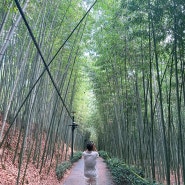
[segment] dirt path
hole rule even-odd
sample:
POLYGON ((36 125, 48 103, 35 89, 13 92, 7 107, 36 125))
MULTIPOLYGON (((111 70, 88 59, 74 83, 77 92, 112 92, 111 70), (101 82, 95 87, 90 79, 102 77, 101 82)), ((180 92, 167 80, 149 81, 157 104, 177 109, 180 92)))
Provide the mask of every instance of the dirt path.
MULTIPOLYGON (((61 185, 84 185, 83 167, 84 164, 83 159, 81 159, 76 163, 75 163, 72 169, 70 174, 69 175, 61 185)), ((111 175, 108 169, 107 168, 106 163, 102 161, 104 160, 102 158, 98 158, 97 160, 97 164, 98 180, 98 185, 114 185, 114 184, 111 178, 111 175)))

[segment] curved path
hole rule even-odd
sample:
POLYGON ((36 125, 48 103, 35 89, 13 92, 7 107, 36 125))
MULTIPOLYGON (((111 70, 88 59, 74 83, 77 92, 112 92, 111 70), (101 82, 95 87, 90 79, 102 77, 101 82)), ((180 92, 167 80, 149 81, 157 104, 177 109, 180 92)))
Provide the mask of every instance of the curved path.
MULTIPOLYGON (((74 164, 72 169, 69 175, 65 180, 63 184, 60 185, 83 185, 85 184, 84 180, 83 171, 84 162, 83 159, 80 159, 79 161, 74 164)), ((98 185, 114 185, 114 184, 111 178, 111 175, 108 169, 107 168, 106 164, 101 157, 97 159, 97 163, 98 181, 98 185)))

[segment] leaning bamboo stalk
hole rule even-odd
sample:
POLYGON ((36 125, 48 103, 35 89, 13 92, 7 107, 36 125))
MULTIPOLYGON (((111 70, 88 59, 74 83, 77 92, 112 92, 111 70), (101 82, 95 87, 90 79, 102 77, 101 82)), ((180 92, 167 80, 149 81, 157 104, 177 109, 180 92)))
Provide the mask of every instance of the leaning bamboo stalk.
POLYGON ((9 16, 10 11, 13 5, 13 1, 9 6, 7 13, 4 15, 3 20, 0 27, 0 36, 2 36, 4 28, 4 27, 9 16))
MULTIPOLYGON (((6 36, 5 41, 6 41, 2 46, 0 49, 0 61, 1 61, 7 48, 10 43, 11 37, 12 39, 14 32, 15 34, 15 31, 19 24, 21 20, 22 16, 20 15, 19 15, 14 24, 11 28, 6 36)), ((29 2, 29 0, 27 0, 24 5, 23 8, 23 12, 25 12, 29 2)))
POLYGON ((8 102, 7 105, 6 109, 4 113, 3 118, 2 126, 0 134, 0 140, 1 142, 2 138, 5 126, 7 119, 8 114, 10 109, 10 107, 12 103, 16 88, 17 88, 18 83, 21 76, 21 72, 22 73, 25 66, 26 62, 25 62, 27 57, 29 48, 31 41, 30 41, 28 45, 28 47, 25 55, 23 59, 22 60, 20 68, 17 76, 14 83, 13 89, 11 90, 11 94, 8 102))
POLYGON ((163 104, 163 100, 162 87, 160 81, 160 76, 158 56, 157 49, 156 37, 155 33, 154 24, 152 21, 152 28, 153 40, 154 48, 155 58, 157 74, 157 81, 159 92, 159 98, 160 108, 161 120, 160 120, 162 127, 163 142, 165 157, 166 174, 167 184, 170 185, 170 166, 169 155, 167 149, 166 131, 165 126, 164 115, 163 104))

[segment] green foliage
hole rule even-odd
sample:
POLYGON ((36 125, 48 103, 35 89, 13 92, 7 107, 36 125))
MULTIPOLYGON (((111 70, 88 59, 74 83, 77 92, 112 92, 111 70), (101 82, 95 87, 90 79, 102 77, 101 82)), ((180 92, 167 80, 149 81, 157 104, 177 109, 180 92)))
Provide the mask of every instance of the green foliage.
POLYGON ((80 151, 78 151, 73 154, 73 158, 71 159, 71 163, 77 162, 80 158, 81 160, 82 154, 82 152, 80 151))
POLYGON ((64 161, 66 162, 63 162, 57 166, 56 171, 57 178, 58 180, 62 179, 62 178, 64 175, 67 169, 70 169, 72 165, 72 163, 68 161, 64 161))
POLYGON ((124 184, 137 184, 148 185, 151 184, 140 176, 141 173, 143 177, 143 172, 140 170, 132 168, 130 168, 122 161, 116 158, 112 158, 112 159, 107 160, 107 163, 110 169, 113 176, 114 181, 119 185, 124 184))
POLYGON ((71 168, 73 163, 77 161, 82 157, 82 152, 80 151, 75 152, 73 155, 73 159, 72 157, 71 161, 65 161, 58 165, 56 169, 56 173, 57 177, 58 180, 62 179, 66 171, 66 170, 71 168))
POLYGON ((124 185, 122 184, 131 185, 150 185, 153 183, 151 183, 145 179, 144 178, 144 171, 139 168, 133 167, 135 166, 130 167, 127 165, 121 160, 117 158, 111 158, 108 154, 107 152, 103 151, 99 151, 99 155, 104 159, 105 159, 106 163, 107 163, 110 170, 112 174, 114 182, 117 184, 115 185, 124 185))
POLYGON ((110 159, 110 158, 107 152, 100 150, 102 151, 98 151, 98 152, 100 156, 101 157, 106 160, 110 159))

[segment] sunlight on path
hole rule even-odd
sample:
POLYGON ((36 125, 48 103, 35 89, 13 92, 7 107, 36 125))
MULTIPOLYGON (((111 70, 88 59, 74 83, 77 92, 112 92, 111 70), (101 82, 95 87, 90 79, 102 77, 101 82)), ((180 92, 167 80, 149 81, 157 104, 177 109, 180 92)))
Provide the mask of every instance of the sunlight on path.
MULTIPOLYGON (((85 183, 83 173, 83 166, 84 164, 83 159, 81 159, 76 163, 75 163, 72 169, 70 174, 66 179, 62 185, 84 185, 85 183)), ((108 169, 107 168, 106 163, 104 163, 102 158, 98 158, 97 162, 98 180, 98 185, 114 185, 112 179, 111 180, 111 175, 108 169)))

